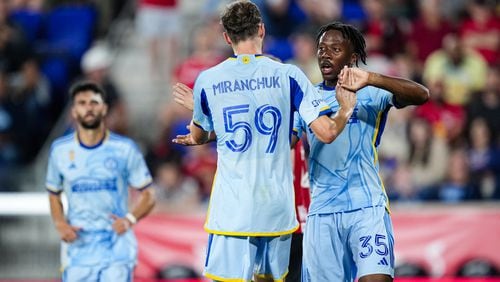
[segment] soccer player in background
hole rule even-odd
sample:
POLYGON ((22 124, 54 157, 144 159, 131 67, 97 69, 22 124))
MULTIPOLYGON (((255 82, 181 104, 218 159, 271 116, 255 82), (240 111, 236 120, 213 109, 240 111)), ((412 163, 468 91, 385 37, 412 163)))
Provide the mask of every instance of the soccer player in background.
POLYGON ((194 86, 194 110, 189 134, 176 137, 173 142, 188 145, 205 144, 211 136, 217 138, 218 167, 213 186, 205 226, 209 236, 204 276, 217 281, 251 280, 254 274, 263 280, 282 280, 286 276, 289 259, 291 234, 298 228, 294 207, 290 147, 293 110, 297 110, 319 139, 331 143, 342 130, 351 115, 356 99, 354 93, 343 88, 336 94, 340 104, 338 112, 330 119, 323 110, 326 106, 304 74, 295 66, 279 63, 261 55, 265 30, 258 7, 249 1, 237 1, 228 5, 222 15, 221 20, 224 30, 224 40, 233 47, 234 56, 200 74, 194 86))
POLYGON ((76 132, 59 138, 53 142, 50 152, 46 181, 52 219, 64 245, 62 255, 63 281, 132 281, 133 271, 137 256, 137 243, 131 227, 151 211, 154 205, 154 196, 151 175, 136 144, 131 140, 108 131, 103 122, 108 109, 105 103, 105 94, 99 86, 91 82, 83 82, 73 85, 70 91, 72 102, 71 114, 76 123, 76 132), (128 202, 129 186, 141 192, 133 209, 129 213, 128 202), (62 191, 66 195, 68 206, 67 215, 64 214, 61 196, 62 191))
POLYGON ((331 144, 325 144, 310 131, 306 122, 298 120, 293 128, 299 137, 303 131, 307 134, 310 150, 308 161, 312 195, 304 236, 304 256, 303 281, 323 282, 328 281, 354 281, 357 276, 360 282, 380 281, 392 281, 394 274, 393 234, 386 193, 379 175, 379 166, 377 156, 377 149, 384 127, 389 109, 422 104, 428 100, 428 90, 420 84, 404 79, 386 76, 357 68, 359 60, 366 64, 365 41, 361 33, 351 25, 334 22, 321 27, 317 36, 317 52, 318 62, 324 81, 317 86, 320 93, 333 112, 339 111, 336 92, 346 89, 356 92, 357 103, 345 129, 331 144))

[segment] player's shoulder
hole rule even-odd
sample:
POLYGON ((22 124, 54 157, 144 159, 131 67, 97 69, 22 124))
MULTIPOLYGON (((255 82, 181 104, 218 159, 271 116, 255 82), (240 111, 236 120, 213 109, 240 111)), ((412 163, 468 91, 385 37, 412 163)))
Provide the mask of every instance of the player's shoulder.
POLYGON ((108 131, 107 142, 110 146, 112 146, 116 148, 120 148, 120 150, 123 150, 127 152, 138 152, 140 153, 141 151, 137 143, 131 138, 114 132, 108 131))
POLYGON ((73 131, 66 134, 55 139, 54 140, 51 145, 51 151, 57 148, 59 148, 70 145, 74 143, 76 139, 76 133, 73 131))
POLYGON ((198 79, 202 78, 218 76, 221 73, 219 72, 224 72, 230 65, 230 61, 231 60, 227 59, 213 66, 200 72, 198 76, 198 79))
POLYGON ((135 148, 136 144, 134 140, 133 140, 129 137, 110 131, 108 131, 108 137, 107 135, 108 141, 108 142, 121 145, 128 146, 134 146, 135 148))

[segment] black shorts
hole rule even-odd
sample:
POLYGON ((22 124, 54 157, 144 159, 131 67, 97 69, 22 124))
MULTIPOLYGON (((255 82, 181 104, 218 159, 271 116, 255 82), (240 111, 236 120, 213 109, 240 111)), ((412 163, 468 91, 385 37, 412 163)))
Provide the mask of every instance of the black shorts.
POLYGON ((289 266, 289 272, 286 278, 286 282, 301 282, 302 258, 302 253, 303 233, 293 233, 292 236, 290 255, 289 266))

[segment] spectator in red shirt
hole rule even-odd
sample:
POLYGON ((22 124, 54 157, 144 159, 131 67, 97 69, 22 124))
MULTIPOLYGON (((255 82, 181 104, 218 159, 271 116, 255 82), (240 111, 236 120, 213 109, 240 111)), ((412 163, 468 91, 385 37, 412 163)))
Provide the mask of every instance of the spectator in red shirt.
POLYGON ((423 0, 419 2, 419 17, 413 21, 411 26, 411 30, 407 47, 409 51, 421 66, 424 63, 426 58, 434 51, 439 50, 442 46, 442 38, 447 34, 452 32, 452 26, 442 15, 440 7, 441 0, 423 0))
POLYGON ((494 1, 486 0, 471 0, 468 6, 469 18, 463 22, 460 28, 461 39, 462 39, 466 47, 474 49, 480 53, 491 66, 500 63, 500 54, 499 50, 500 42, 500 19, 494 15, 494 1))

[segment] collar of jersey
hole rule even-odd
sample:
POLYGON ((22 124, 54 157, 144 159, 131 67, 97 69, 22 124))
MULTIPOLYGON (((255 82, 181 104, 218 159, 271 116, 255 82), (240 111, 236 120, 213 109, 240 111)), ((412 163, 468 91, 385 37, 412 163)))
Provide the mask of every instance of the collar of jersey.
POLYGON ((324 90, 326 90, 330 91, 335 90, 335 87, 331 87, 326 85, 325 82, 326 81, 324 81, 320 83, 320 87, 324 90))
POLYGON ((109 131, 107 130, 106 130, 104 135, 102 139, 97 143, 94 145, 90 146, 86 145, 80 141, 79 136, 78 138, 78 133, 79 132, 75 131, 75 135, 76 139, 81 147, 85 148, 86 149, 94 149, 98 147, 103 144, 106 139, 107 139, 109 135, 109 131))
POLYGON ((255 58, 264 56, 261 54, 241 54, 237 55, 233 55, 228 58, 233 58, 235 59, 239 57, 237 56, 254 56, 255 58))

